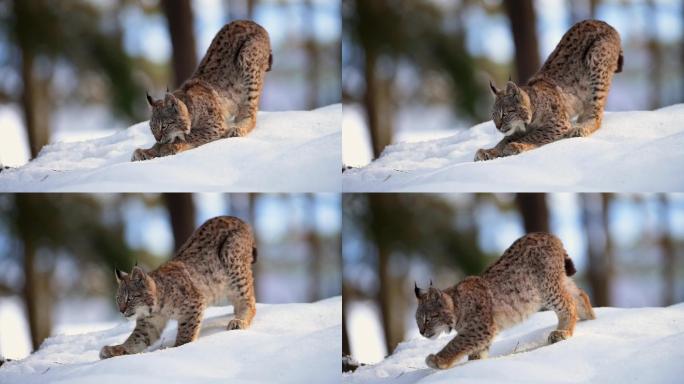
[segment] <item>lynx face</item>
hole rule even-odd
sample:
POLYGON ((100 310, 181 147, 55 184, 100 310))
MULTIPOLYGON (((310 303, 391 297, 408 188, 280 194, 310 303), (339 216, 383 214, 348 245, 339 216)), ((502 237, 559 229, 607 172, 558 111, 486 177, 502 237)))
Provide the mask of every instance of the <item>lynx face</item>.
POLYGON ((532 116, 529 96, 514 83, 509 81, 505 90, 499 90, 490 82, 490 86, 496 98, 492 111, 492 118, 495 124, 496 128, 506 136, 511 136, 517 132, 524 133, 531 121, 532 116))
POLYGON ((420 333, 427 338, 437 338, 442 332, 447 333, 454 329, 456 321, 454 313, 454 308, 453 301, 448 296, 438 289, 430 287, 426 290, 420 289, 416 287, 415 291, 418 302, 418 306, 415 317, 420 333))
POLYGON ((191 119, 186 105, 180 100, 170 93, 167 93, 164 99, 155 101, 148 95, 148 101, 152 108, 152 116, 150 120, 150 128, 157 142, 163 144, 172 143, 177 139, 184 141, 191 128, 191 119))
POLYGON ((120 312, 129 320, 145 317, 150 315, 156 302, 156 291, 153 280, 147 276, 141 268, 136 266, 130 274, 116 270, 115 273, 119 285, 117 290, 116 299, 117 306, 120 312))

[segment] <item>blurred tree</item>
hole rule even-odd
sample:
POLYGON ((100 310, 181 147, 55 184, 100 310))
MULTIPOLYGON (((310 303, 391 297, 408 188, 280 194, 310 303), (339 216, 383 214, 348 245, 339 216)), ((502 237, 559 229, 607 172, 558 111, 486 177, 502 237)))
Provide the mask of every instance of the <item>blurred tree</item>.
POLYGON ((197 55, 194 30, 193 13, 190 0, 162 0, 161 5, 167 20, 167 25, 171 39, 174 75, 174 87, 178 87, 193 74, 197 66, 197 55))
POLYGON ((72 287, 56 286, 54 280, 55 266, 59 258, 70 258, 79 267, 73 285, 83 294, 85 289, 104 290, 103 276, 112 276, 111 272, 115 266, 122 268, 132 265, 133 255, 123 239, 123 227, 119 218, 110 216, 107 221, 102 219, 103 209, 100 202, 94 196, 84 195, 39 195, 18 194, 7 196, 0 206, 0 219, 21 250, 20 254, 12 254, 4 256, 20 262, 23 273, 23 285, 20 291, 13 293, 20 294, 24 302, 33 349, 37 349, 52 330, 52 313, 54 301, 72 287), (97 282, 102 286, 96 287, 87 285, 88 280, 97 282), (98 276, 93 279, 92 273, 98 276))
POLYGON ((659 227, 660 236, 659 240, 662 256, 662 275, 663 283, 662 304, 666 306, 673 305, 676 301, 676 273, 677 269, 676 260, 677 259, 676 252, 675 243, 673 239, 669 222, 669 213, 671 209, 668 197, 664 194, 659 194, 657 198, 659 206, 659 210, 658 215, 660 224, 659 227))
POLYGON ((309 301, 314 302, 321 299, 321 290, 323 254, 322 243, 318 231, 316 220, 316 197, 312 194, 306 194, 307 202, 308 223, 305 236, 308 244, 310 261, 308 274, 311 279, 309 285, 309 301))
POLYGON ((357 70, 363 84, 351 83, 354 87, 344 87, 343 96, 346 102, 359 102, 363 107, 374 157, 378 157, 384 148, 392 142, 395 115, 401 107, 410 108, 440 104, 444 104, 463 114, 464 118, 479 120, 486 118, 490 97, 483 76, 477 76, 480 67, 489 65, 487 60, 475 59, 466 47, 466 31, 459 19, 462 10, 469 6, 469 2, 450 4, 449 8, 456 8, 450 14, 445 13, 445 7, 428 0, 378 0, 372 1, 348 0, 343 3, 343 21, 345 37, 345 66, 357 70), (406 76, 397 76, 398 71, 402 71, 406 76), (410 87, 399 83, 411 83, 410 87))
MULTIPOLYGON (((412 299, 412 280, 406 277, 409 257, 432 262, 437 273, 443 266, 445 270, 455 269, 466 274, 480 273, 484 269, 487 260, 477 245, 477 233, 473 232, 476 227, 458 228, 454 218, 459 215, 453 206, 439 197, 434 195, 388 194, 368 194, 344 197, 345 214, 349 224, 361 232, 373 251, 372 257, 363 259, 377 274, 377 290, 370 298, 375 300, 380 310, 381 319, 387 351, 391 352, 403 338, 405 329, 404 315, 412 299)), ((344 290, 354 296, 353 289, 348 285, 344 290)), ((343 284, 353 284, 353 281, 345 280, 343 284)))
POLYGON ((612 243, 610 236, 608 221, 610 202, 610 197, 593 194, 580 194, 582 224, 587 242, 587 255, 588 259, 587 276, 591 290, 592 302, 597 306, 611 306, 611 291, 613 273, 612 262, 612 243))
POLYGON ((20 103, 32 157, 36 156, 42 147, 49 142, 51 113, 56 105, 78 99, 93 101, 102 95, 93 91, 92 82, 86 80, 95 78, 109 85, 105 94, 116 114, 131 119, 138 119, 142 113, 143 87, 133 78, 133 63, 124 50, 122 42, 122 32, 117 26, 113 28, 104 19, 117 20, 116 15, 107 14, 99 7, 86 0, 76 0, 57 4, 44 0, 23 1, 15 0, 0 0, 0 7, 10 11, 0 16, 0 32, 4 33, 9 50, 15 47, 19 54, 19 60, 9 60, 4 64, 20 75, 21 85, 18 92, 5 95, 20 103), (54 74, 57 69, 68 69, 78 74, 74 77, 75 84, 59 88, 52 87, 55 81, 54 74), (67 95, 62 94, 65 88, 71 90, 67 95))
POLYGON ((536 29, 536 17, 534 7, 532 0, 503 0, 509 19, 515 47, 515 60, 517 76, 517 82, 522 84, 526 83, 529 79, 541 67, 540 63, 538 43, 536 29))
POLYGON ((516 204, 522 217, 524 228, 526 233, 537 232, 550 232, 549 223, 549 213, 546 201, 546 195, 542 193, 518 193, 516 196, 516 204))
POLYGON ((169 220, 171 225, 174 241, 174 252, 179 249, 196 229, 195 216, 195 207, 192 194, 188 193, 165 193, 163 196, 164 203, 169 214, 169 220))
POLYGON ((306 53, 308 69, 306 70, 308 87, 307 104, 307 109, 315 109, 318 105, 318 92, 320 88, 319 65, 319 46, 316 38, 315 23, 311 21, 314 20, 316 11, 314 2, 311 0, 304 0, 303 13, 303 24, 304 48, 306 53))
POLYGON ((658 34, 658 29, 659 25, 658 20, 659 13, 655 0, 647 0, 647 6, 650 22, 645 25, 646 30, 645 35, 647 39, 646 45, 649 56, 649 60, 650 64, 648 69, 649 75, 649 91, 650 89, 649 103, 651 109, 656 109, 663 106, 662 97, 662 80, 664 71, 663 64, 663 59, 662 46, 658 34))

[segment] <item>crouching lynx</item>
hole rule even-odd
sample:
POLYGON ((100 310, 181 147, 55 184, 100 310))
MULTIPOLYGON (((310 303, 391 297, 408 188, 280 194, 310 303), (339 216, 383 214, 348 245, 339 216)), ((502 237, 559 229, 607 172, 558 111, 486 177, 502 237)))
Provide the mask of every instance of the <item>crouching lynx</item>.
POLYGON ((531 233, 515 241, 494 264, 487 268, 481 276, 471 276, 454 286, 443 290, 431 287, 427 289, 414 288, 418 302, 416 319, 419 330, 423 336, 431 338, 439 336, 442 332, 457 331, 457 335, 438 354, 430 354, 426 360, 428 366, 438 369, 450 368, 464 356, 468 356, 470 360, 484 358, 495 335, 500 331, 521 322, 543 307, 554 310, 559 319, 557 327, 547 338, 551 344, 570 337, 573 333, 577 315, 582 320, 596 318, 588 297, 569 277, 575 273, 574 265, 557 237, 546 233, 531 233))
POLYGON ((526 86, 519 86, 509 80, 504 90, 499 90, 490 81, 490 87, 496 98, 492 112, 492 117, 496 128, 506 136, 493 148, 477 150, 475 161, 492 159, 517 154, 567 137, 588 136, 597 130, 601 124, 605 103, 614 73, 618 73, 622 71, 623 57, 619 33, 604 21, 588 20, 577 23, 567 31, 542 67, 528 82, 526 86))
POLYGON ((116 270, 116 277, 119 285, 116 298, 119 311, 127 318, 136 320, 136 326, 132 334, 120 345, 104 346, 99 354, 102 359, 121 355, 138 353, 158 340, 169 319, 178 320, 178 329, 175 347, 192 341, 198 337, 203 311, 223 298, 231 300, 235 309, 235 318, 228 323, 227 330, 247 328, 253 319, 256 309, 251 266, 256 260, 256 248, 250 226, 237 218, 224 216, 210 219, 197 229, 170 260, 149 274, 136 265, 130 274, 116 270))
POLYGON ((174 92, 167 92, 163 99, 155 100, 147 94, 147 99, 152 109, 150 124, 156 143, 150 149, 135 149, 131 161, 143 160, 175 154, 222 138, 245 136, 255 127, 259 101, 263 85, 265 73, 271 69, 272 57, 269 36, 266 30, 254 22, 242 20, 227 24, 217 33, 195 73, 174 92))

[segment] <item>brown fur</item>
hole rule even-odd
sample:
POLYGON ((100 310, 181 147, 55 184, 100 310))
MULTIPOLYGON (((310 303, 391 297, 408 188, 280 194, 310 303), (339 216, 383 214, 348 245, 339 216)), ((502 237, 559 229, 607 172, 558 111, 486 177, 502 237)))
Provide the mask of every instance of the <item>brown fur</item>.
POLYGON ((244 329, 250 325, 256 310, 251 264, 256 261, 256 249, 250 226, 237 218, 225 216, 211 219, 198 228, 177 252, 171 260, 163 264, 155 271, 146 274, 138 265, 128 274, 116 270, 116 276, 119 286, 117 293, 117 305, 123 316, 136 319, 136 326, 133 332, 123 344, 103 347, 100 353, 102 359, 125 354, 139 353, 159 339, 168 320, 173 319, 178 320, 177 346, 196 340, 199 333, 203 312, 208 306, 216 304, 223 298, 227 298, 234 303, 235 318, 228 323, 227 330, 244 329))
POLYGON ((424 289, 415 288, 418 305, 416 320, 421 334, 427 337, 436 337, 443 332, 457 330, 457 335, 440 351, 427 357, 426 362, 431 368, 448 369, 463 357, 468 356, 470 360, 485 358, 490 345, 497 333, 524 320, 530 315, 545 307, 555 311, 559 320, 557 328, 547 337, 551 344, 572 336, 577 316, 581 319, 595 319, 588 296, 568 277, 568 257, 560 240, 549 233, 531 233, 515 241, 494 264, 487 268, 481 276, 471 276, 454 286, 443 290, 431 287, 424 289))
POLYGON ((178 90, 167 94, 163 99, 155 100, 148 95, 148 102, 152 108, 150 126, 156 142, 151 149, 138 149, 133 153, 132 160, 143 160, 175 154, 226 137, 238 137, 247 135, 255 127, 259 101, 263 87, 265 73, 271 69, 272 59, 269 36, 265 29, 253 22, 242 20, 225 25, 216 35, 203 59, 192 77, 182 84, 178 90))
POLYGON ((524 86, 519 86, 509 80, 504 90, 500 90, 490 83, 490 87, 496 98, 491 116, 497 129, 506 135, 494 148, 477 150, 475 161, 486 160, 513 155, 568 137, 587 136, 596 131, 600 126, 607 97, 614 73, 622 71, 623 57, 619 33, 605 22, 594 20, 587 20, 575 24, 563 37, 542 67, 524 86))

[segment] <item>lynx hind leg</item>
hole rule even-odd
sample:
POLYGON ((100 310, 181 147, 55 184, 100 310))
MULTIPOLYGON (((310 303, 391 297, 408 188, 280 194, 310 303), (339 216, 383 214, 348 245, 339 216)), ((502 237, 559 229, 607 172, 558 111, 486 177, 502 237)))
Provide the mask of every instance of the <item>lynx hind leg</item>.
POLYGON ((589 85, 590 94, 584 104, 584 110, 574 125, 573 136, 585 137, 590 135, 600 128, 606 101, 611 84, 613 75, 618 69, 620 50, 615 51, 615 42, 608 40, 602 40, 595 43, 586 54, 585 63, 590 74, 589 85))
POLYGON ((569 291, 572 296, 576 306, 576 310, 577 314, 579 320, 592 320, 596 318, 595 314, 592 307, 590 300, 588 296, 583 290, 576 286, 575 282, 571 278, 567 277, 565 279, 565 288, 569 291))
POLYGON ((256 312, 256 302, 253 283, 253 275, 251 270, 253 246, 253 240, 252 235, 247 231, 239 230, 235 230, 228 233, 220 250, 220 257, 221 261, 228 270, 228 289, 227 296, 230 298, 234 305, 235 318, 228 323, 227 330, 240 329, 245 329, 249 327, 256 312))
POLYGON ((235 126, 232 132, 232 136, 244 136, 250 133, 255 127, 260 97, 263 87, 263 83, 264 77, 269 65, 270 50, 265 42, 261 40, 251 40, 244 45, 238 55, 238 65, 242 73, 242 78, 245 91, 245 95, 244 100, 239 107, 237 116, 235 120, 235 126))
POLYGON ((577 306, 572 294, 567 288, 565 284, 550 285, 550 292, 547 292, 545 306, 555 312, 558 318, 558 324, 556 330, 552 331, 548 338, 549 343, 555 343, 559 341, 564 340, 572 336, 577 318, 577 306))

